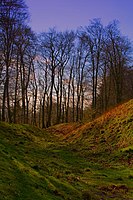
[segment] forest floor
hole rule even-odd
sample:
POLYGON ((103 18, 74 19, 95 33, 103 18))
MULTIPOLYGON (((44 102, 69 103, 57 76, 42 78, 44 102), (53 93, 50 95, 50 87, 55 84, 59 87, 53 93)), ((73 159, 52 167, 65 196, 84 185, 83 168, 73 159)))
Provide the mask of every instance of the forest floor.
POLYGON ((54 126, 44 130, 27 125, 23 125, 11 124, 0 122, 0 200, 81 200, 111 200, 133 200, 133 100, 132 100, 115 108, 91 122, 85 123, 80 123, 62 124, 54 126))

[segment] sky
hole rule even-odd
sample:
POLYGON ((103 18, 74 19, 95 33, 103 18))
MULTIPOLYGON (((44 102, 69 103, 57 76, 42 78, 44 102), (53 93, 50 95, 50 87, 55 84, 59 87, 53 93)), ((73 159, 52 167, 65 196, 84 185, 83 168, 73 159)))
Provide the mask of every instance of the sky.
POLYGON ((93 20, 95 18, 101 18, 102 24, 106 25, 110 22, 116 19, 120 22, 120 29, 122 33, 126 36, 128 36, 133 42, 133 0, 25 0, 28 7, 29 7, 30 19, 30 25, 34 31, 40 33, 38 32, 48 31, 50 27, 51 28, 56 27, 56 29, 60 31, 69 30, 75 30, 79 27, 81 26, 85 26, 89 25, 89 20, 93 20))

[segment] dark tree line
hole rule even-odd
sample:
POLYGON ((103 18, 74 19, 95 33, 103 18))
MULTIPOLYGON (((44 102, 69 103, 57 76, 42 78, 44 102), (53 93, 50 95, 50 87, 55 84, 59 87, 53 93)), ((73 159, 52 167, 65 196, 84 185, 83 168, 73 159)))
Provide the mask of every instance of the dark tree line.
POLYGON ((113 21, 104 27, 99 18, 89 22, 89 26, 82 27, 76 31, 68 31, 60 32, 55 29, 51 29, 47 32, 36 34, 32 31, 28 24, 28 11, 26 6, 24 0, 1 0, 0 3, 0 120, 17 123, 30 123, 44 128, 59 123, 81 121, 86 120, 87 116, 94 117, 110 108, 127 100, 133 98, 133 80, 132 57, 132 45, 128 38, 121 34, 117 21, 113 21))

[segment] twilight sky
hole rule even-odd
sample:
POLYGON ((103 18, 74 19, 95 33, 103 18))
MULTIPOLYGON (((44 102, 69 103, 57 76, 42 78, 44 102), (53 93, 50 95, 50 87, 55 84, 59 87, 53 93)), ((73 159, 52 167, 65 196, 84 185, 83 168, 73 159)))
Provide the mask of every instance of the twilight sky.
POLYGON ((71 30, 71 29, 75 30, 79 27, 81 26, 85 26, 89 24, 89 20, 91 20, 95 18, 101 18, 102 22, 104 25, 108 24, 112 20, 116 19, 120 21, 120 26, 121 32, 125 35, 126 35, 131 39, 133 40, 133 0, 26 0, 26 4, 28 5, 31 18, 31 20, 30 24, 33 30, 37 32, 46 31, 50 28, 56 27, 58 31, 59 30, 67 30, 65 29, 71 30))

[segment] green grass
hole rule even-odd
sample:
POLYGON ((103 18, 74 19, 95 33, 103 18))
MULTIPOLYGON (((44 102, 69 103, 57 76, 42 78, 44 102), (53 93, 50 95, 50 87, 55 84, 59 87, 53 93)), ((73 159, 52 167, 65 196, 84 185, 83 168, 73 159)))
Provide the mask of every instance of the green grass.
POLYGON ((86 200, 88 199, 97 200, 101 199, 106 200, 112 199, 117 200, 133 200, 133 116, 133 101, 130 101, 109 112, 92 122, 84 124, 64 124, 53 127, 46 130, 42 130, 38 128, 27 125, 19 125, 4 123, 0 122, 0 200, 65 200, 86 200))

